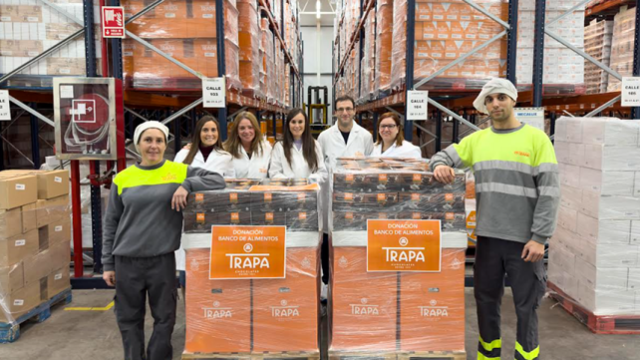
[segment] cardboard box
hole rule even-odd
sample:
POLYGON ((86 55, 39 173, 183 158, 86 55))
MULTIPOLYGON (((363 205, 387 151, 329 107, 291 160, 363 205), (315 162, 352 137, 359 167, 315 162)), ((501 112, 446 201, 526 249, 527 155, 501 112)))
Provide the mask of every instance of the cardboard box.
POLYGON ((58 243, 65 242, 69 242, 71 239, 71 221, 68 219, 61 219, 39 228, 39 232, 41 247, 41 251, 58 243), (48 246, 43 246, 43 244, 48 244, 48 246))
POLYGON ((602 118, 602 120, 590 119, 584 121, 583 128, 583 144, 597 145, 630 147, 637 146, 640 132, 640 126, 632 122, 609 118, 602 118))
POLYGON ((51 263, 51 268, 55 270, 63 267, 67 267, 68 269, 71 259, 71 248, 70 241, 65 241, 51 246, 49 250, 50 254, 49 258, 51 263))
POLYGON ((0 298, 5 294, 13 293, 24 286, 24 266, 22 261, 14 265, 0 268, 0 298))
POLYGON ((22 218, 21 208, 16 208, 9 210, 0 210, 0 238, 8 238, 23 233, 22 218))
POLYGON ((397 273, 373 272, 366 272, 366 266, 367 260, 366 247, 334 247, 331 308, 333 309, 332 328, 332 341, 330 345, 330 350, 341 350, 350 351, 361 350, 366 351, 389 350, 396 350, 397 284, 397 273))
POLYGON ((16 319, 30 311, 41 303, 41 290, 39 281, 36 283, 28 285, 6 296, 1 300, 3 304, 0 311, 0 323, 6 323, 15 321, 16 319))
POLYGON ((186 253, 186 274, 188 285, 186 289, 186 328, 185 351, 190 353, 235 352, 246 352, 251 351, 251 300, 250 280, 209 280, 209 249, 188 249, 186 253))
POLYGON ((32 230, 37 229, 37 218, 36 203, 26 205, 22 206, 21 210, 21 214, 22 232, 25 233, 32 230))
POLYGON ((37 200, 36 207, 37 227, 42 227, 56 221, 63 219, 70 219, 71 209, 70 200, 68 195, 64 195, 62 196, 45 200, 37 200))
POLYGON ((29 258, 38 252, 38 233, 35 229, 25 234, 19 234, 8 238, 0 239, 0 267, 12 266, 27 258, 29 258))
POLYGON ((24 260, 25 274, 25 284, 28 285, 36 283, 39 283, 42 278, 47 276, 52 272, 53 268, 51 262, 51 251, 45 250, 29 257, 24 260))
POLYGON ((464 351, 465 306, 464 301, 464 273, 465 253, 464 249, 442 249, 442 271, 431 273, 402 273, 400 277, 400 349, 406 351, 464 351))
POLYGON ((253 282, 253 317, 254 351, 319 351, 318 339, 319 339, 318 329, 320 313, 319 300, 319 253, 317 248, 287 248, 287 262, 286 279, 266 279, 253 282))
POLYGON ((52 297, 69 288, 70 288, 70 269, 68 265, 51 272, 48 277, 48 298, 52 298, 52 297))
POLYGON ((33 175, 16 174, 4 171, 0 173, 0 209, 10 209, 33 203, 37 201, 37 178, 33 175))

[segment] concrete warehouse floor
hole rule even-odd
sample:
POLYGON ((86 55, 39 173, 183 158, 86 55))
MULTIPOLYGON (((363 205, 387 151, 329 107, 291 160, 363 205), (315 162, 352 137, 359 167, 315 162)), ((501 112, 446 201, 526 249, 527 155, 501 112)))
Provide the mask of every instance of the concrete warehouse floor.
MULTIPOLYGON (((42 324, 28 324, 21 329, 21 337, 17 342, 9 344, 0 344, 0 360, 122 360, 121 339, 112 310, 104 311, 64 311, 62 306, 57 306, 52 313, 52 317, 42 324)), ((551 299, 544 299, 540 311, 540 324, 541 358, 547 360, 622 359, 638 359, 640 351, 640 335, 595 335, 561 308, 551 299)), ((511 293, 507 288, 503 302, 503 359, 513 359, 515 336, 515 316, 511 293)), ((107 290, 82 290, 73 292, 73 302, 68 306, 79 307, 105 307, 112 299, 115 291, 107 290)), ((469 359, 475 359, 477 335, 475 307, 472 288, 466 288, 467 319, 466 346, 469 359)), ((184 314, 184 307, 181 302, 178 311, 178 320, 173 337, 174 359, 179 359, 183 348, 185 331, 184 314)), ((146 334, 148 339, 151 335, 152 319, 147 310, 146 334)))

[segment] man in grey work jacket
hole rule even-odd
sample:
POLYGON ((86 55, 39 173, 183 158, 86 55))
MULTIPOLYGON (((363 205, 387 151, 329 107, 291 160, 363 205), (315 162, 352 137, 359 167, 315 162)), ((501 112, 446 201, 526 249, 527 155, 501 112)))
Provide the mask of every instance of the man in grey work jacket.
POLYGON ((484 86, 474 105, 477 110, 490 116, 493 127, 476 132, 432 157, 430 166, 436 180, 445 183, 453 181, 453 167, 472 167, 476 180, 477 208, 477 222, 476 233, 478 237, 474 275, 474 293, 476 301, 480 336, 477 360, 499 360, 501 355, 500 308, 505 272, 510 279, 517 316, 517 330, 515 352, 515 360, 533 360, 539 358, 538 327, 537 309, 545 291, 546 278, 543 260, 545 243, 553 233, 556 225, 560 193, 557 161, 552 143, 544 132, 531 126, 522 124, 516 119, 513 108, 517 99, 517 90, 512 83, 504 79, 493 79, 484 86))

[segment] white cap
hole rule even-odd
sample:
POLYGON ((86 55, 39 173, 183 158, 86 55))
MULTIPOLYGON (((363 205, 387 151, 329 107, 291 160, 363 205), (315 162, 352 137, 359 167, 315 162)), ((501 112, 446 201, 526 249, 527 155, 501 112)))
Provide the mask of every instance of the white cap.
POLYGON ((504 94, 510 97, 515 101, 517 101, 517 90, 513 83, 506 79, 496 78, 492 78, 488 83, 484 85, 481 92, 478 96, 473 103, 474 107, 480 112, 485 114, 489 114, 485 104, 485 100, 487 96, 495 94, 504 94))
POLYGON ((143 132, 149 129, 157 129, 163 132, 165 139, 165 143, 168 139, 169 129, 165 125, 158 121, 153 120, 147 121, 137 126, 134 132, 134 144, 138 153, 141 153, 139 147, 139 141, 141 136, 143 132))

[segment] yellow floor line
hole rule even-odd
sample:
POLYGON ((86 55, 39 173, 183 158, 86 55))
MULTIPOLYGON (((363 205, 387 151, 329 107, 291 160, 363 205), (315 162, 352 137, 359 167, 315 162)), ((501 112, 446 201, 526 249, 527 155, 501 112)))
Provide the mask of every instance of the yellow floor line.
POLYGON ((114 302, 112 301, 105 307, 68 307, 63 310, 67 311, 107 311, 114 307, 114 302))

